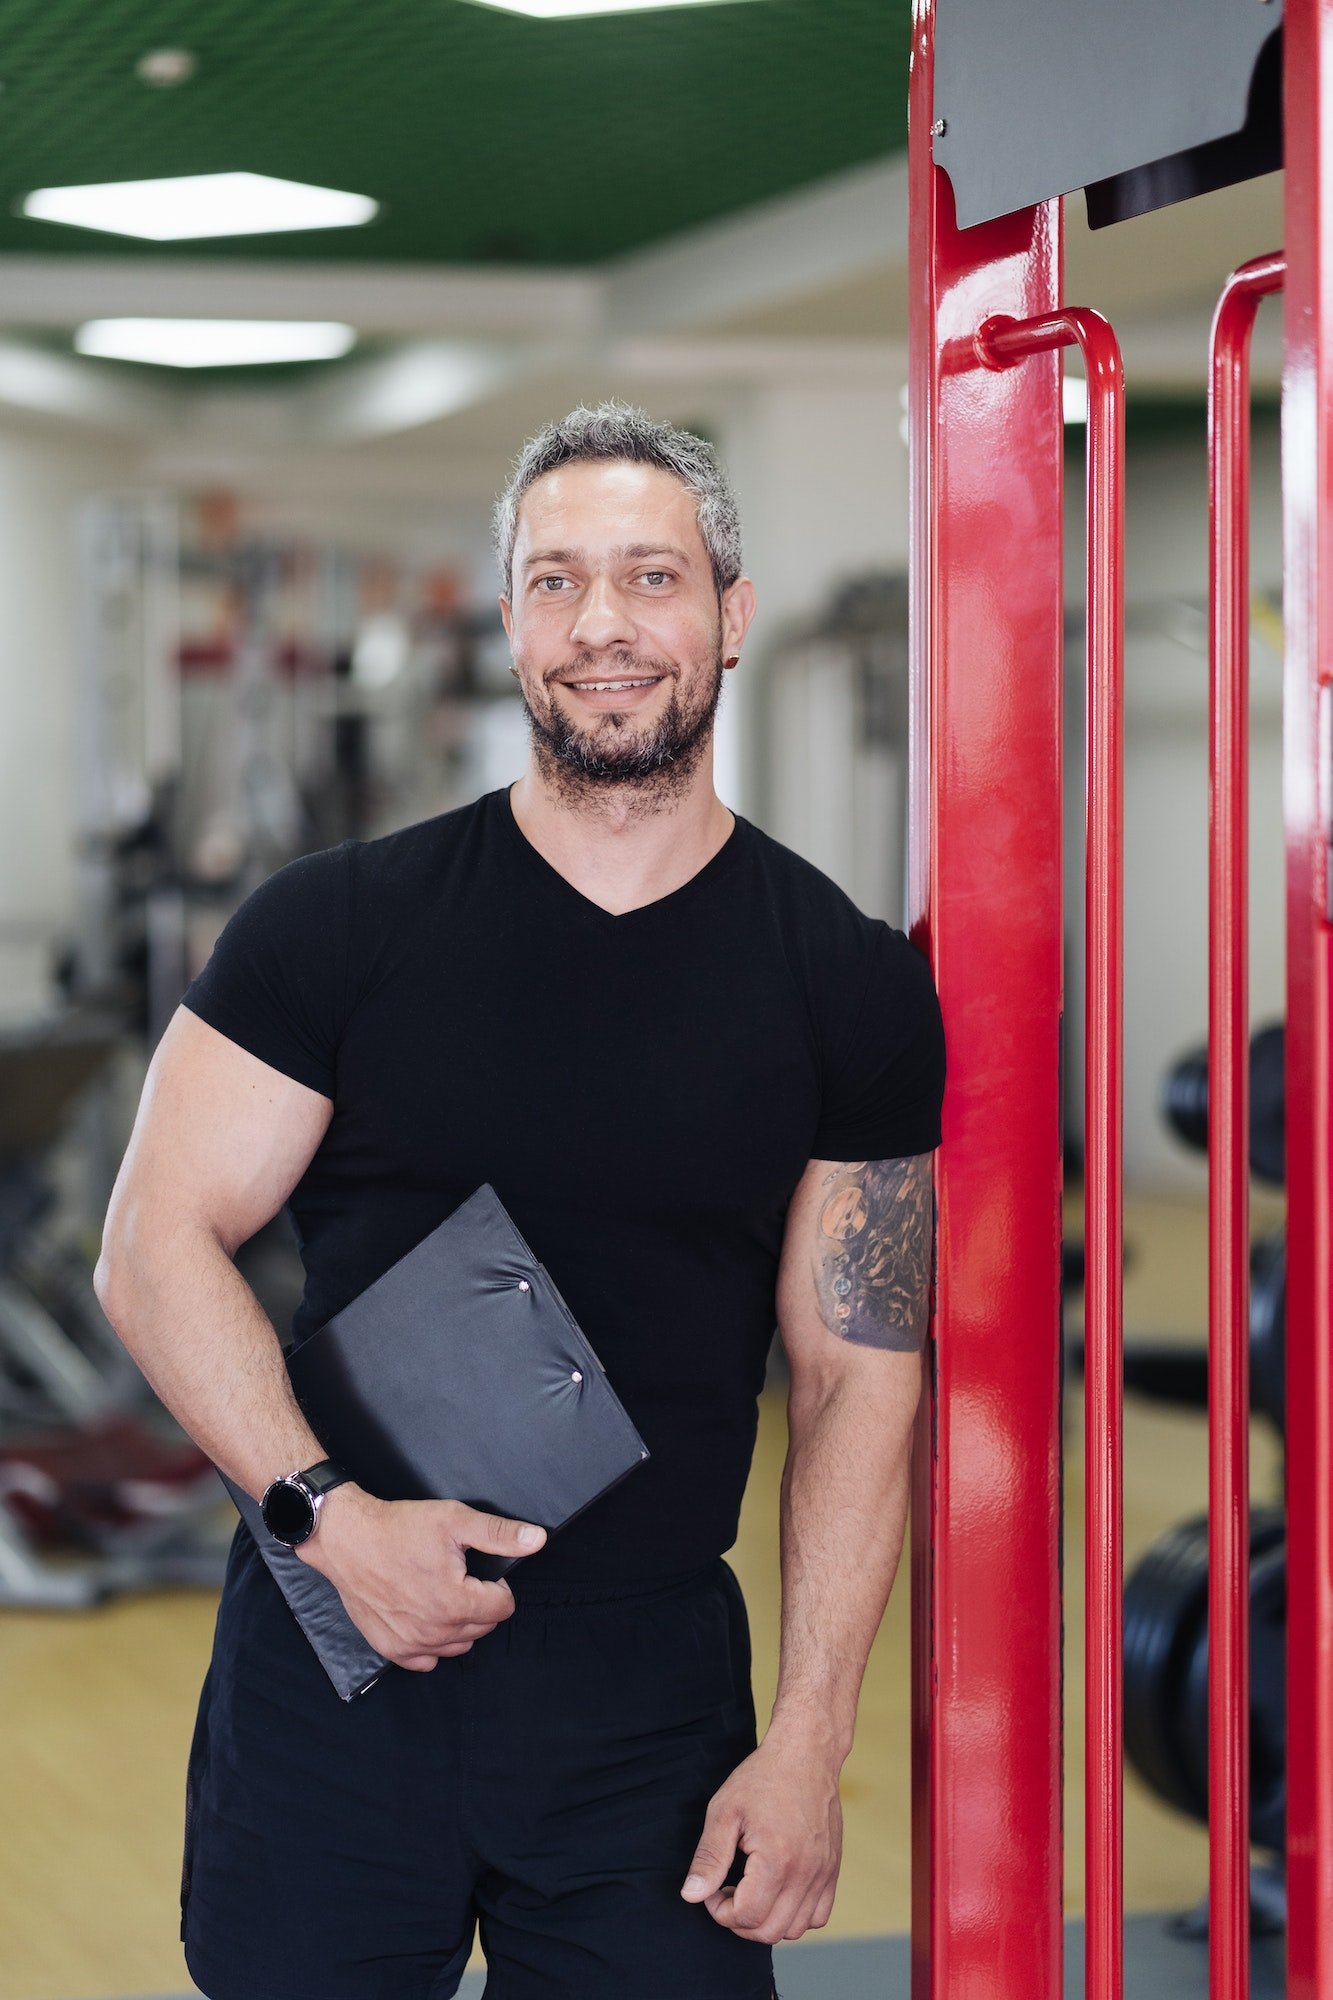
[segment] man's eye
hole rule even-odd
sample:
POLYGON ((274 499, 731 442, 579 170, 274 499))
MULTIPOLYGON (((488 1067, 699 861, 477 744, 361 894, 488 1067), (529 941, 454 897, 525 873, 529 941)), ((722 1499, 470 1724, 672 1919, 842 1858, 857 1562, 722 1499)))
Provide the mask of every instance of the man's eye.
POLYGON ((671 580, 670 573, 659 570, 644 573, 642 580, 649 584, 654 586, 667 583, 671 580))
POLYGON ((560 576, 547 576, 537 579, 537 588, 540 593, 547 594, 556 594, 567 580, 560 576))

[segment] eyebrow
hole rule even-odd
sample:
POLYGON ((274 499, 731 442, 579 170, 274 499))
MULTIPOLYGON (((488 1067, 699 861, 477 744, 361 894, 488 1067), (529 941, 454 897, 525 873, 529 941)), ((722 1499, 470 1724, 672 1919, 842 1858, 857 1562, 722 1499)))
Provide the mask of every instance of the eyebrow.
MULTIPOLYGON (((612 549, 609 553, 612 562, 635 561, 666 555, 688 566, 691 560, 688 552, 673 545, 640 543, 612 549)), ((587 552, 583 548, 555 549, 536 551, 527 557, 522 566, 525 572, 541 565, 551 563, 575 566, 586 564, 587 552)))

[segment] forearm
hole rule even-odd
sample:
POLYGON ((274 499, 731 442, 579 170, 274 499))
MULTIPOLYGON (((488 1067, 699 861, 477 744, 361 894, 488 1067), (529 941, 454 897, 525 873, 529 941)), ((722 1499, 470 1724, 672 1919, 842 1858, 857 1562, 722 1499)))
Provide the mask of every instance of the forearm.
POLYGON ((880 1398, 868 1395, 863 1378, 839 1383, 793 1383, 788 1400, 789 1445, 782 1482, 780 1515, 782 1594, 780 1667, 770 1732, 805 1739, 841 1764, 851 1750, 858 1699, 870 1648, 889 1597, 901 1554, 908 1500, 913 1406, 900 1392, 880 1398))
POLYGON ((276 1330, 218 1238, 198 1225, 175 1222, 140 1231, 134 1246, 112 1240, 105 1244, 96 1277, 98 1296, 114 1328, 164 1404, 212 1460, 246 1492, 257 1498, 276 1475, 317 1462, 325 1454, 292 1395, 276 1330))

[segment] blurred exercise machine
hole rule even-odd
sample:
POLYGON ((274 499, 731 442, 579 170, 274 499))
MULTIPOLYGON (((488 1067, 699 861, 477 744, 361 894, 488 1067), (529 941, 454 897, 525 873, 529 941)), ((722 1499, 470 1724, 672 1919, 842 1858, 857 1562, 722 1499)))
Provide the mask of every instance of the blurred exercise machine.
POLYGON ((79 1609, 125 1590, 219 1583, 230 1533, 221 1487, 207 1458, 166 1419, 100 1310, 85 1260, 47 1229, 57 1200, 46 1162, 71 1109, 120 1048, 122 1034, 114 1020, 73 1012, 31 1029, 0 1032, 0 1607, 79 1609))

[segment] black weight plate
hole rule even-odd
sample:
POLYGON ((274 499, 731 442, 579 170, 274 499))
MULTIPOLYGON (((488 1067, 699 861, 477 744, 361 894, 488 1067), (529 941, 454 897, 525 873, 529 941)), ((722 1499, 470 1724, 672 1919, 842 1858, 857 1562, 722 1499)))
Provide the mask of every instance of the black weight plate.
POLYGON ((1251 1688, 1250 1692, 1251 1838, 1254 1843, 1281 1853, 1285 1844, 1286 1768, 1286 1635, 1287 1595, 1286 1544, 1254 1560, 1251 1582, 1251 1688))
POLYGON ((1124 1595, 1124 1722, 1126 1758, 1147 1785, 1167 1802, 1188 1813, 1196 1810, 1188 1776, 1181 1766, 1178 1722, 1179 1690, 1199 1633, 1207 1618, 1207 1530, 1205 1517, 1178 1524, 1149 1549, 1126 1580, 1124 1595))
MULTIPOLYGON (((1138 1774, 1163 1800, 1196 1818, 1207 1818, 1206 1781, 1200 1786, 1197 1761, 1189 1743, 1189 1686, 1202 1652, 1205 1689, 1208 1570, 1207 1517, 1202 1514, 1176 1526, 1154 1544, 1127 1579, 1125 1589, 1125 1755, 1138 1774)), ((1281 1509, 1255 1508, 1250 1521, 1252 1563, 1282 1541, 1286 1529, 1281 1509)), ((1202 1768, 1206 1775, 1206 1744, 1202 1768)))
MULTIPOLYGON (((1285 1647, 1286 1569, 1285 1529, 1279 1509, 1264 1509, 1252 1516, 1250 1590, 1250 1837, 1253 1844, 1281 1850, 1285 1812, 1285 1647)), ((1208 1811, 1208 1639, 1206 1621, 1192 1648, 1182 1684, 1179 1723, 1179 1762, 1194 1816, 1206 1822, 1208 1811)))
POLYGON ((1284 1230, 1279 1229, 1256 1242, 1251 1255, 1250 1290, 1249 1362, 1252 1407, 1265 1413, 1281 1434, 1285 1431, 1286 1260, 1284 1230))
POLYGON ((1268 1024, 1254 1033, 1250 1043, 1250 1118, 1249 1161, 1252 1174, 1275 1185, 1282 1185, 1285 1180, 1285 1040, 1283 1023, 1268 1024))

